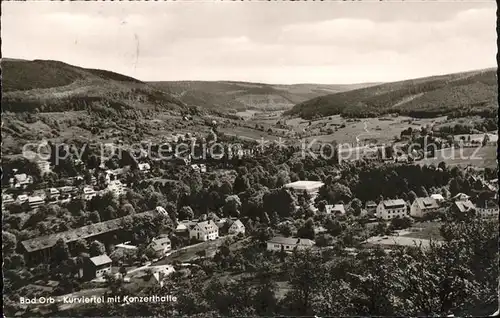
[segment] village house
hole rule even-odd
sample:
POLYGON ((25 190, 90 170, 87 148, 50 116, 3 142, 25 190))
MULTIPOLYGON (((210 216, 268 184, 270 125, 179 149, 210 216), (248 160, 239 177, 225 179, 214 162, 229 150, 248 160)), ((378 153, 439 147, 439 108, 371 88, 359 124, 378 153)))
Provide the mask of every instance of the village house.
POLYGON ((83 277, 88 280, 91 280, 97 278, 104 277, 105 274, 111 274, 111 269, 112 261, 108 255, 104 254, 99 256, 88 258, 85 259, 83 269, 83 277))
POLYGON ((97 194, 97 192, 91 187, 84 187, 83 190, 83 196, 84 200, 88 201, 95 197, 97 194))
POLYGON ((57 200, 59 199, 60 191, 58 189, 54 188, 50 188, 48 189, 47 190, 47 198, 50 200, 57 200))
POLYGON ((437 200, 434 199, 430 197, 418 197, 420 198, 416 198, 410 207, 410 214, 412 217, 421 218, 430 213, 436 212, 439 208, 440 207, 437 201, 437 200))
POLYGON ((21 204, 22 204, 28 201, 29 197, 29 196, 25 194, 22 194, 18 195, 16 199, 16 203, 21 204))
POLYGON ((199 241, 203 241, 214 240, 219 237, 219 229, 217 225, 211 220, 206 221, 195 223, 189 227, 189 235, 190 239, 195 239, 199 241))
POLYGON ((440 194, 432 194, 430 197, 435 200, 436 200, 438 204, 440 204, 445 201, 445 198, 440 194))
POLYGON ((24 174, 16 174, 12 177, 14 178, 9 179, 10 187, 12 188, 21 189, 25 189, 25 188, 33 183, 33 178, 27 174, 23 173, 24 174))
POLYGON ((110 192, 112 192, 115 196, 119 196, 125 194, 126 190, 126 187, 122 183, 120 180, 113 180, 109 182, 107 187, 105 191, 110 192))
POLYGON ((13 196, 9 194, 2 194, 2 211, 9 205, 14 203, 16 201, 13 198, 13 196))
POLYGON ((219 219, 219 221, 216 221, 221 235, 229 234, 232 235, 236 235, 240 233, 245 234, 245 227, 242 222, 238 219, 234 218, 230 219, 229 218, 225 218, 223 219, 219 219))
POLYGON ((267 242, 267 251, 279 251, 283 250, 286 252, 292 252, 296 247, 298 251, 310 248, 315 244, 313 240, 301 238, 277 237, 275 237, 268 241, 267 242))
POLYGON ((461 200, 459 201, 455 201, 453 205, 451 206, 451 210, 456 213, 464 213, 474 211, 476 210, 476 206, 469 200, 461 200))
POLYGON ((334 205, 327 205, 325 206, 325 210, 326 214, 332 214, 336 216, 341 216, 346 214, 345 207, 343 204, 336 204, 334 205))
POLYGON ((151 168, 151 167, 149 163, 141 163, 139 164, 138 165, 138 169, 141 171, 145 172, 149 172, 151 168))
POLYGON ((29 198, 28 196, 28 201, 27 201, 30 208, 33 209, 37 208, 45 203, 45 202, 43 198, 39 196, 30 196, 29 198))
POLYGON ((394 200, 386 200, 382 201, 378 204, 376 214, 377 218, 380 218, 386 220, 392 219, 398 217, 403 218, 408 216, 407 209, 407 205, 405 201, 401 199, 394 200))
POLYGON ((154 252, 156 257, 159 258, 166 256, 167 253, 171 251, 172 247, 171 244, 171 240, 167 237, 158 237, 160 238, 153 239, 153 241, 149 244, 148 248, 151 248, 154 252))

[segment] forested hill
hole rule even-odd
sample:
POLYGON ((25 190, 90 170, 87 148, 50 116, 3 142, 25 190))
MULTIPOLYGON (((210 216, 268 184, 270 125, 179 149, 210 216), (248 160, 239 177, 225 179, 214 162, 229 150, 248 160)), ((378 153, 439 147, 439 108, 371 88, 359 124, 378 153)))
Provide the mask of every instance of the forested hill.
POLYGON ((150 83, 164 90, 189 105, 201 107, 226 112, 242 111, 247 109, 265 111, 284 110, 288 110, 296 104, 315 97, 366 87, 374 84, 369 83, 359 84, 335 85, 337 84, 300 84, 286 85, 227 81, 165 81, 150 83))
POLYGON ((2 59, 2 107, 4 111, 21 112, 51 112, 89 109, 114 112, 118 114, 144 110, 181 110, 185 108, 185 104, 164 91, 133 78, 120 74, 104 70, 82 68, 57 61, 45 60, 36 60, 30 61, 11 59, 2 59))
POLYGON ((339 114, 348 117, 370 117, 390 113, 395 113, 417 117, 433 117, 441 115, 451 115, 460 116, 470 114, 477 114, 494 117, 498 110, 497 93, 497 69, 485 69, 481 70, 429 77, 383 84, 314 98, 296 105, 285 115, 298 116, 308 119, 339 114))

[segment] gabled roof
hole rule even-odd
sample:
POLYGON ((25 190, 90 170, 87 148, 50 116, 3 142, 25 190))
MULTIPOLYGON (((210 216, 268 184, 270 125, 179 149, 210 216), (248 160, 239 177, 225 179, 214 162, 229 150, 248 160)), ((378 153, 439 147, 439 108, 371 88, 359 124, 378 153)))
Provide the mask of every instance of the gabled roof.
POLYGON ((163 238, 154 239, 150 244, 151 245, 149 246, 155 250, 159 250, 164 248, 163 243, 171 244, 171 240, 167 237, 163 237, 163 238))
POLYGON ((432 194, 430 197, 434 199, 439 201, 439 200, 443 201, 445 200, 444 197, 440 194, 432 194))
POLYGON ((244 228, 244 226, 242 222, 238 219, 234 220, 228 220, 228 223, 229 227, 233 226, 233 225, 239 228, 244 228))
POLYGON ((331 214, 329 213, 333 213, 337 214, 339 213, 341 214, 345 214, 345 208, 343 204, 337 204, 335 205, 326 205, 325 207, 326 213, 331 214))
POLYGON ((105 265, 103 264, 108 264, 112 263, 112 261, 109 257, 108 255, 104 254, 102 255, 90 258, 90 262, 91 262, 96 266, 105 265))
POLYGON ((378 205, 373 201, 367 201, 365 205, 367 207, 375 207, 378 205))
POLYGON ((268 243, 275 244, 286 245, 290 245, 313 246, 314 244, 313 240, 302 238, 297 238, 281 237, 277 236, 268 241, 268 243))
POLYGON ((458 209, 460 212, 464 212, 468 211, 472 209, 475 209, 475 205, 470 201, 468 200, 466 201, 456 201, 454 204, 458 209))
POLYGON ((415 202, 418 207, 423 210, 430 209, 434 209, 439 207, 439 205, 436 200, 430 197, 420 197, 415 199, 415 202))
POLYGON ((193 224, 194 225, 190 228, 193 229, 196 227, 200 228, 203 231, 218 231, 219 228, 218 227, 212 220, 210 220, 206 221, 200 222, 193 224))
POLYGON ((395 199, 397 200, 384 200, 383 203, 384 207, 389 208, 400 208, 406 206, 406 202, 404 200, 400 199, 395 199))

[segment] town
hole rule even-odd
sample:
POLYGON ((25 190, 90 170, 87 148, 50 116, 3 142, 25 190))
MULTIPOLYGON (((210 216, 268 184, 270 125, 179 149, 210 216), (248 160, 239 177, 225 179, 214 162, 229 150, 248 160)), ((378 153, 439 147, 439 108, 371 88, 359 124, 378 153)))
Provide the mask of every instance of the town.
POLYGON ((424 3, 380 1, 303 1, 299 4, 282 1, 138 1, 72 1, 9 1, 2 3, 2 122, 1 126, 3 294, 4 317, 441 317, 491 317, 499 315, 498 81, 495 2, 429 1, 424 3))
MULTIPOLYGON (((354 258, 360 253, 380 247, 388 251, 403 247, 424 247, 441 241, 440 228, 447 220, 494 222, 499 219, 497 169, 455 166, 451 167, 442 162, 437 165, 418 165, 419 159, 408 161, 389 151, 381 151, 341 162, 336 159, 339 153, 324 159, 320 156, 301 158, 298 147, 281 148, 272 143, 263 148, 254 142, 243 142, 234 150, 234 140, 221 134, 219 141, 226 146, 226 155, 214 158, 209 155, 195 163, 188 159, 153 160, 143 153, 137 160, 131 150, 121 149, 120 154, 100 161, 97 153, 86 152, 81 158, 68 157, 55 166, 55 158, 60 150, 48 143, 49 152, 43 155, 30 153, 4 161, 4 179, 2 200, 5 265, 9 270, 5 287, 14 294, 10 303, 18 314, 62 312, 73 310, 83 304, 15 304, 17 294, 32 297, 49 294, 57 299, 77 295, 113 295, 118 285, 122 293, 164 287, 172 275, 217 266, 226 271, 236 267, 247 267, 252 260, 238 259, 226 260, 229 256, 258 248, 263 255, 283 255, 308 250, 321 254, 327 252, 354 258), (378 181, 384 179, 393 186, 378 187, 378 181)), ((460 141, 452 146, 464 147, 460 141)), ((207 138, 201 138, 200 147, 207 138)))

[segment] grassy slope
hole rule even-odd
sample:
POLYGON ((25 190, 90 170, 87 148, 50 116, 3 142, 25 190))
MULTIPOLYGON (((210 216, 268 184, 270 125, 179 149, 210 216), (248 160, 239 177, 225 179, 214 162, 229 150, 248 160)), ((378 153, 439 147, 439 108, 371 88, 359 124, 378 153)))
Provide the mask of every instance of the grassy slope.
POLYGON ((120 111, 129 109, 133 110, 150 109, 177 109, 184 108, 184 104, 172 96, 152 86, 130 77, 108 71, 92 69, 86 69, 55 61, 36 60, 32 61, 25 61, 5 59, 2 62, 2 86, 3 92, 2 103, 3 109, 16 112, 25 111, 58 111, 81 110, 96 104, 102 107, 108 107, 120 111))
POLYGON ((173 81, 171 82, 157 82, 151 83, 156 86, 172 94, 184 102, 189 105, 201 106, 226 111, 240 111, 248 109, 265 110, 283 110, 291 108, 295 104, 319 96, 368 86, 372 84, 334 85, 310 84, 280 85, 256 83, 219 81, 212 82, 206 81, 173 81))
POLYGON ((422 78, 385 84, 318 97, 298 104, 288 111, 286 115, 296 115, 306 118, 312 118, 316 116, 326 116, 340 114, 352 116, 396 112, 406 115, 429 116, 446 114, 454 110, 469 109, 473 106, 476 111, 482 109, 497 109, 497 86, 496 69, 488 69, 469 72, 422 78))

